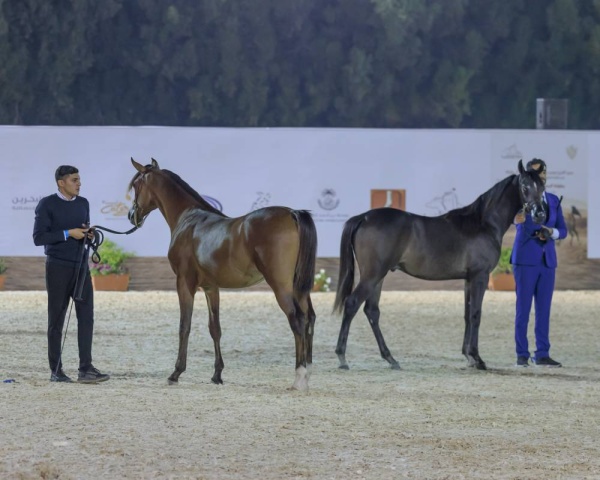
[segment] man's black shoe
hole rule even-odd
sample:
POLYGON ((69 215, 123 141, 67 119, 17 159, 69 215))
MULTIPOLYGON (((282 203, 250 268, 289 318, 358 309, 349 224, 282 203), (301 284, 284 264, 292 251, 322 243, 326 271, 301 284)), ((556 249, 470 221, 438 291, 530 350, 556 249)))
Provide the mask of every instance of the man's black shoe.
POLYGON ((527 367, 529 366, 529 362, 527 357, 518 357, 515 366, 518 367, 527 367))
POLYGON ((551 367, 555 368, 562 367, 561 363, 556 361, 549 357, 538 358, 540 359, 535 358, 534 363, 536 366, 551 367))
POLYGON ((53 371, 51 374, 50 381, 53 382, 59 382, 70 383, 72 382, 71 378, 66 375, 61 368, 59 370, 55 372, 53 371))
POLYGON ((78 383, 91 383, 91 384, 103 382, 109 380, 110 376, 107 374, 102 374, 99 370, 92 366, 91 366, 85 371, 79 371, 78 378, 78 383))

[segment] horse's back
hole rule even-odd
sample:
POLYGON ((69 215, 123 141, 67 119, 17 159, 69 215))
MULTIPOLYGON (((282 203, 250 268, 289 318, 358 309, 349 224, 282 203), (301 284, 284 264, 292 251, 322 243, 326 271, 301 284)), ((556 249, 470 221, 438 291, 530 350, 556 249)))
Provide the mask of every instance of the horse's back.
POLYGON ((457 279, 466 278, 474 262, 472 251, 479 243, 487 241, 485 236, 472 236, 464 234, 442 216, 432 217, 418 215, 395 209, 383 208, 368 211, 360 216, 360 223, 354 234, 354 250, 361 272, 373 272, 373 275, 381 275, 386 271, 399 269, 412 276, 430 280, 457 279))
POLYGON ((240 224, 240 233, 243 233, 245 239, 248 243, 256 246, 272 244, 282 242, 293 242, 298 239, 297 219, 292 208, 277 206, 270 206, 255 210, 239 218, 240 224))
POLYGON ((354 253, 362 276, 367 275, 381 276, 397 265, 399 257, 404 249, 410 244, 418 218, 409 212, 391 208, 377 208, 353 217, 347 221, 347 228, 352 231, 347 231, 346 238, 352 242, 354 253))
POLYGON ((415 228, 422 229, 427 218, 401 210, 392 208, 376 208, 368 211, 356 216, 349 220, 349 222, 355 220, 356 224, 360 226, 356 231, 356 235, 367 235, 372 242, 376 238, 384 238, 395 239, 410 236, 415 228))

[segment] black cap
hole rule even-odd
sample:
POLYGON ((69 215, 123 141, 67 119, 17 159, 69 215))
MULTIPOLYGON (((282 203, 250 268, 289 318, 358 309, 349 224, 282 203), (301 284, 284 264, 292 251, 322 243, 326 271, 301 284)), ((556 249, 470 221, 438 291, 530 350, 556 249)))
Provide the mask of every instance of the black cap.
POLYGON ((533 170, 533 166, 536 165, 540 165, 540 167, 536 170, 541 173, 546 171, 546 164, 542 159, 536 158, 531 159, 526 165, 526 170, 533 170))

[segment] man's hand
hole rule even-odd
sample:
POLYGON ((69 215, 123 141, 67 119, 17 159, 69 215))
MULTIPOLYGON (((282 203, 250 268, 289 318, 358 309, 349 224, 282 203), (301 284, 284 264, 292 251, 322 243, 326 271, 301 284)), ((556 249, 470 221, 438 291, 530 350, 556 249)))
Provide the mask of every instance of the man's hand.
POLYGON ((514 220, 514 224, 520 224, 524 222, 525 222, 525 214, 523 210, 521 210, 515 215, 514 220))
POLYGON ((68 232, 69 236, 74 238, 78 240, 83 239, 86 235, 86 233, 89 239, 90 237, 90 232, 92 236, 91 238, 93 238, 93 233, 92 231, 91 233, 89 228, 86 224, 82 224, 82 228, 76 228, 68 230, 68 232))
POLYGON ((551 236, 554 230, 545 226, 542 226, 536 233, 536 235, 539 239, 543 241, 547 241, 551 236))

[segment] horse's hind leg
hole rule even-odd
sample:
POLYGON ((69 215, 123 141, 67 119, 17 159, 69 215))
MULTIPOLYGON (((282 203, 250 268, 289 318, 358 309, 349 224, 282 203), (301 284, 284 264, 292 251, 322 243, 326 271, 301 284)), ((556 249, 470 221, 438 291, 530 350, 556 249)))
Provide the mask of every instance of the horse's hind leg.
POLYGON ((342 322, 338 338, 337 346, 335 352, 338 356, 340 369, 349 369, 345 356, 346 349, 350 326, 352 321, 361 305, 368 297, 373 287, 365 282, 360 281, 357 286, 344 302, 342 322))
POLYGON ((379 326, 380 311, 379 304, 383 282, 382 279, 377 285, 372 293, 366 300, 364 311, 370 324, 379 347, 382 358, 390 364, 392 369, 400 369, 400 365, 392 356, 386 344, 382 333, 379 326))
POLYGON ((278 304, 287 317, 295 339, 296 361, 296 371, 295 380, 291 389, 302 390, 308 390, 307 359, 307 320, 306 315, 299 302, 295 300, 291 292, 281 291, 274 287, 274 291, 278 304))
POLYGON ((215 361, 214 366, 214 374, 211 379, 214 384, 222 384, 223 382, 221 376, 224 367, 224 363, 222 357, 220 345, 221 333, 219 314, 220 297, 218 288, 208 288, 204 290, 208 306, 209 316, 209 331, 214 344, 215 361))
POLYGON ((177 277, 177 289, 180 306, 179 350, 174 371, 168 379, 169 384, 176 384, 180 375, 186 370, 187 354, 190 330, 191 330, 191 320, 193 311, 194 297, 196 286, 192 279, 187 278, 182 275, 177 277))
POLYGON ((311 298, 309 294, 307 300, 308 320, 306 323, 306 349, 307 371, 308 376, 310 376, 312 364, 312 356, 313 344, 314 328, 316 317, 311 298))

